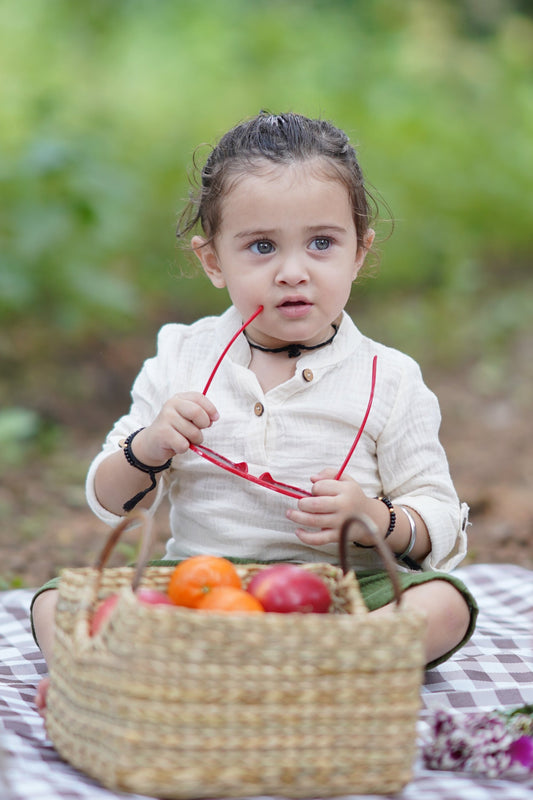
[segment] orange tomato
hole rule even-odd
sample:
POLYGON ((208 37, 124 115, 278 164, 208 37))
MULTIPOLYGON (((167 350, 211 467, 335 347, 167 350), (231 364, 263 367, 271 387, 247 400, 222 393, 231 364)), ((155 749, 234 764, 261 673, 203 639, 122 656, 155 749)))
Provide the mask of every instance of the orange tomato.
POLYGON ((236 612, 240 611, 247 612, 264 612, 264 608, 259 601, 243 589, 227 586, 220 586, 212 589, 209 593, 204 595, 195 607, 200 610, 209 611, 236 612))
POLYGON ((238 574, 233 564, 228 560, 221 557, 206 555, 199 555, 187 559, 176 566, 171 576, 167 590, 168 596, 177 605, 195 608, 199 601, 216 587, 226 586, 241 589, 241 582, 238 574))

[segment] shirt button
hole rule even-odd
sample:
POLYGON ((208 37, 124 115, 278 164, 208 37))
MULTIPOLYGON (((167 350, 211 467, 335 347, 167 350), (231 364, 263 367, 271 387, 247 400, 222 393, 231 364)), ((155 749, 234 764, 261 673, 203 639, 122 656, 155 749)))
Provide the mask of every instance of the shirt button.
POLYGON ((313 373, 311 369, 305 368, 302 373, 303 378, 306 382, 310 382, 312 381, 314 377, 313 373))
POLYGON ((264 407, 262 403, 261 402, 257 402, 254 407, 254 412, 256 416, 261 417, 264 412, 264 407))

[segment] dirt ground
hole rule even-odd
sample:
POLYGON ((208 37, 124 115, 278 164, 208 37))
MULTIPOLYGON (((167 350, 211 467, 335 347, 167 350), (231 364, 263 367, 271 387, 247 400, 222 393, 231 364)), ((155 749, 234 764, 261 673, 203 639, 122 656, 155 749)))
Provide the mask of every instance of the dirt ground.
MULTIPOLYGON (((15 401, 24 404, 39 385, 39 402, 34 405, 44 418, 52 419, 61 433, 48 452, 30 452, 20 463, 0 469, 0 588, 40 585, 62 567, 91 564, 106 538, 107 528, 86 509, 83 484, 87 467, 113 420, 128 406, 131 381, 152 342, 119 341, 107 346, 93 342, 87 353, 71 352, 70 374, 77 376, 64 397, 65 371, 48 363, 46 381, 37 368, 15 401)), ((441 439, 447 451, 452 474, 460 497, 471 507, 468 562, 514 563, 533 569, 533 436, 530 414, 533 382, 532 359, 527 355, 532 351, 533 339, 525 336, 504 359, 498 375, 474 364, 454 373, 424 371, 427 382, 439 397, 443 416, 441 439)), ((130 533, 114 554, 112 564, 126 563, 136 558, 136 535, 130 533)), ((160 556, 168 531, 164 506, 157 515, 155 556, 160 556)), ((60 360, 69 359, 68 351, 60 360)))

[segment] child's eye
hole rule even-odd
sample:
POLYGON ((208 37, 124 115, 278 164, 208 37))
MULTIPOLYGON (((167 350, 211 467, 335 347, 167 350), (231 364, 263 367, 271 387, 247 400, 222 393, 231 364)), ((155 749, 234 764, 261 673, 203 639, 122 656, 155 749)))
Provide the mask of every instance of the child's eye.
POLYGON ((331 239, 324 237, 318 237, 313 239, 311 243, 311 248, 316 250, 323 251, 327 250, 331 245, 331 239))
POLYGON ((253 253, 261 255, 266 255, 271 254, 274 250, 274 245, 270 242, 266 240, 261 240, 255 242, 250 245, 250 249, 253 253))

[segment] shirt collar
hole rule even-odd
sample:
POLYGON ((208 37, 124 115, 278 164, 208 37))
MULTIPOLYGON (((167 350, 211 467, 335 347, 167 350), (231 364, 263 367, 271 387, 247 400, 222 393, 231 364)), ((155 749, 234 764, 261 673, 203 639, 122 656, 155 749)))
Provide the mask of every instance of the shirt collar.
MULTIPOLYGON (((343 311, 342 318, 337 335, 331 344, 315 351, 304 353, 295 361, 299 364, 313 366, 314 368, 330 366, 343 360, 354 352, 361 343, 363 336, 347 313, 343 311)), ((219 318, 216 330, 216 340, 222 350, 242 324, 241 316, 234 306, 230 306, 219 318)), ((234 342, 226 357, 235 363, 246 366, 250 363, 251 351, 245 337, 241 335, 234 342)))

